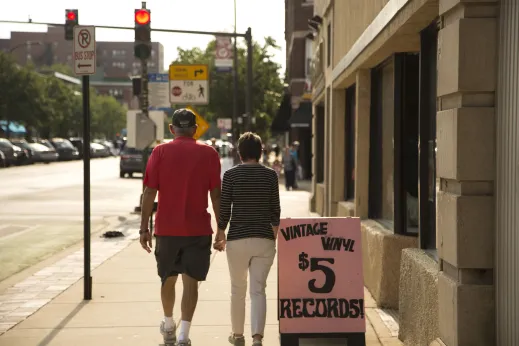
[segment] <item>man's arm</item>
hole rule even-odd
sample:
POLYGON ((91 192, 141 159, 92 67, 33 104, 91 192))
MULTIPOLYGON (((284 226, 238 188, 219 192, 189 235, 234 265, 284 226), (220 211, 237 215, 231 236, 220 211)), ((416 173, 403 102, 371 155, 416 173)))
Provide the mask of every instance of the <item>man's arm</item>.
POLYGON ((277 237, 278 229, 279 229, 281 209, 280 205, 279 188, 279 183, 278 179, 277 174, 273 173, 273 184, 271 188, 272 189, 270 202, 271 204, 270 208, 271 212, 271 223, 275 239, 277 237))
POLYGON ((145 187, 145 189, 142 197, 141 214, 141 223, 140 230, 147 230, 148 228, 149 221, 152 215, 155 200, 158 190, 150 187, 145 187))
POLYGON ((221 192, 221 191, 220 187, 215 187, 214 189, 210 191, 210 196, 212 204, 215 217, 218 223, 218 219, 220 214, 221 192))

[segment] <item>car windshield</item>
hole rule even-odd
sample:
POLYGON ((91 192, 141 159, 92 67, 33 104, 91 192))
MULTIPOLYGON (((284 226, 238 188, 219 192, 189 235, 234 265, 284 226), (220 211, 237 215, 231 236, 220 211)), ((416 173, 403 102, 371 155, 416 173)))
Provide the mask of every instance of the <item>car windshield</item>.
POLYGON ((142 151, 134 148, 126 148, 122 151, 121 155, 142 155, 142 151))
POLYGON ((4 139, 1 139, 0 137, 0 148, 8 149, 12 149, 13 147, 13 146, 8 140, 4 139))
POLYGON ((57 148, 64 149, 68 148, 70 149, 74 149, 74 146, 67 140, 57 140, 53 141, 53 143, 57 148))
POLYGON ((12 141, 13 144, 21 148, 26 149, 31 149, 31 148, 27 142, 25 141, 12 141))
POLYGON ((42 144, 38 143, 30 143, 29 146, 33 149, 40 152, 49 151, 50 149, 46 146, 42 144))

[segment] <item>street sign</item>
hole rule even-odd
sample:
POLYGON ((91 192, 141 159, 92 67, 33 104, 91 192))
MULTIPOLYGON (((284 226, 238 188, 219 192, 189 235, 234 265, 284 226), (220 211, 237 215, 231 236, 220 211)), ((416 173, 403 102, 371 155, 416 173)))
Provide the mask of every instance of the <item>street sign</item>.
POLYGON ((191 65, 181 64, 171 64, 169 70, 169 100, 171 104, 180 104, 205 105, 209 103, 208 65, 195 64, 191 65))
POLYGON ((196 111, 193 107, 189 106, 185 108, 190 110, 195 114, 196 118, 196 122, 198 126, 194 136, 194 139, 198 139, 209 129, 209 125, 205 119, 199 114, 196 111))
POLYGON ((232 118, 218 118, 217 121, 217 126, 219 129, 230 130, 232 129, 232 118))
POLYGON ((75 26, 73 31, 74 35, 73 54, 74 66, 74 70, 77 75, 91 75, 95 73, 96 69, 96 51, 95 30, 95 26, 75 26))
POLYGON ((150 73, 148 74, 149 100, 149 106, 155 108, 165 108, 170 107, 169 94, 169 75, 166 73, 150 73))
POLYGON ((233 48, 231 38, 225 36, 223 37, 216 37, 215 54, 215 65, 216 71, 221 72, 228 72, 232 71, 233 63, 233 48))

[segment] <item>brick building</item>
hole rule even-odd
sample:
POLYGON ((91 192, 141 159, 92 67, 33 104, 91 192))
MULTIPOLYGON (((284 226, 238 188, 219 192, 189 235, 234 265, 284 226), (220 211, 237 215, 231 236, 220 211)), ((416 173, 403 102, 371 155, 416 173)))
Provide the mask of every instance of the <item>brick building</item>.
POLYGON ((312 117, 310 80, 312 51, 312 35, 309 36, 308 21, 313 15, 314 0, 285 0, 285 29, 286 51, 286 85, 285 94, 277 114, 272 123, 272 133, 286 133, 286 142, 300 141, 299 155, 305 178, 311 178, 311 163, 312 159, 311 136, 312 117))
MULTIPOLYGON (((91 77, 91 85, 97 89, 100 93, 112 95, 122 103, 130 107, 132 103, 132 86, 130 76, 140 75, 140 62, 134 58, 133 51, 134 42, 97 42, 97 67, 96 74, 91 77)), ((11 39, 0 39, 0 50, 10 52, 21 66, 31 62, 38 66, 49 66, 53 64, 64 64, 73 68, 72 62, 73 42, 64 40, 64 32, 62 27, 48 27, 48 32, 11 32, 11 39)), ((153 41, 152 46, 152 55, 148 63, 148 69, 150 73, 161 73, 164 69, 164 50, 162 44, 153 41)))

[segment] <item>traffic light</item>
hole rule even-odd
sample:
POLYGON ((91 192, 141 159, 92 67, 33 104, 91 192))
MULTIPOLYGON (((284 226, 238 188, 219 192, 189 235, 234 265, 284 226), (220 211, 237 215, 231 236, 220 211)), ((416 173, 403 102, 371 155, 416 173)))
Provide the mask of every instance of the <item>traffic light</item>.
POLYGON ((135 34, 134 53, 135 57, 142 60, 146 60, 150 57, 152 48, 151 41, 151 29, 150 25, 151 21, 151 14, 150 10, 146 9, 135 9, 135 34))
POLYGON ((78 25, 78 10, 76 9, 68 9, 66 10, 65 11, 65 40, 72 40, 74 39, 73 34, 73 30, 74 26, 78 25))

